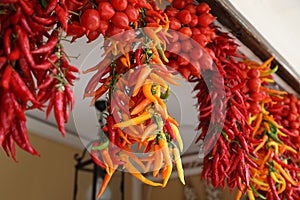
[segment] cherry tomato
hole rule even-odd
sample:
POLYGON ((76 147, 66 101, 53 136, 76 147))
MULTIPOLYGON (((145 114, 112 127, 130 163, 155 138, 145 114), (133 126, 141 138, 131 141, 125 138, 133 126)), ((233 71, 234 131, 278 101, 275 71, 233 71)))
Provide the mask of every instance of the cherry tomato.
POLYGON ((178 33, 175 31, 171 31, 170 33, 172 36, 172 38, 169 38, 169 41, 172 43, 176 42, 177 40, 178 42, 179 37, 178 33))
POLYGON ((190 12, 187 10, 183 10, 179 12, 177 16, 178 19, 184 24, 189 24, 191 21, 192 20, 190 12))
POLYGON ((196 35, 201 34, 200 30, 198 28, 194 27, 192 27, 191 30, 192 30, 192 34, 193 36, 196 35))
POLYGON ((292 121, 294 122, 290 122, 290 127, 293 129, 299 129, 300 126, 299 121, 292 121))
POLYGON ((192 16, 191 14, 191 20, 189 24, 190 27, 194 27, 198 25, 198 17, 197 16, 193 14, 192 16))
POLYGON ((123 11, 127 8, 128 4, 128 1, 126 0, 110 0, 110 1, 112 5, 115 9, 115 10, 119 11, 123 11))
POLYGON ((113 24, 118 27, 121 28, 125 29, 129 28, 129 20, 127 15, 123 12, 116 12, 114 16, 113 16, 111 20, 112 24, 113 24))
POLYGON ((250 97, 253 101, 258 102, 262 101, 264 97, 262 93, 260 92, 254 92, 256 91, 250 93, 250 97))
POLYGON ((180 36, 178 37, 182 40, 186 40, 188 39, 192 36, 192 32, 190 28, 188 27, 184 27, 180 29, 179 32, 183 34, 178 35, 180 36))
POLYGON ((198 47, 194 48, 190 51, 190 55, 192 59, 193 57, 193 60, 199 60, 203 54, 203 52, 202 48, 196 48, 198 47))
POLYGON ((187 66, 189 63, 189 58, 188 54, 184 53, 180 53, 177 58, 178 64, 181 66, 187 66))
POLYGON ((99 27, 99 31, 104 35, 106 35, 106 32, 109 26, 109 25, 108 21, 104 20, 100 20, 99 27))
POLYGON ((116 40, 118 37, 119 39, 122 34, 119 33, 125 32, 124 31, 124 29, 118 27, 112 24, 110 24, 108 28, 108 32, 109 36, 112 36, 117 37, 116 40), (119 36, 114 36, 116 35, 118 34, 121 34, 119 36))
POLYGON ((298 109, 295 102, 294 101, 292 102, 291 100, 290 107, 290 112, 296 114, 298 113, 298 109))
POLYGON ((179 11, 178 9, 168 6, 165 10, 165 13, 168 15, 166 16, 172 17, 176 17, 179 11))
POLYGON ((251 102, 249 103, 250 105, 248 110, 251 114, 255 115, 261 112, 261 105, 260 107, 259 103, 255 102, 251 102))
POLYGON ((184 9, 184 8, 186 4, 187 3, 183 0, 173 0, 172 4, 174 8, 180 9, 184 9))
POLYGON ((180 66, 180 68, 178 70, 181 75, 187 80, 188 80, 188 79, 191 74, 191 72, 189 68, 187 67, 189 66, 180 66))
POLYGON ((189 11, 191 15, 192 14, 196 14, 196 6, 192 4, 188 4, 184 9, 189 11))
POLYGON ((97 39, 99 36, 101 32, 98 30, 94 30, 96 31, 90 31, 87 36, 88 40, 87 43, 89 43, 97 39))
POLYGON ((207 13, 210 11, 210 8, 208 4, 203 2, 204 3, 200 3, 197 7, 197 12, 198 14, 207 13))
POLYGON ((252 68, 254 69, 250 69, 247 74, 249 76, 247 77, 254 78, 258 78, 260 75, 260 71, 258 69, 252 68))
POLYGON ((106 2, 100 2, 98 5, 98 10, 101 20, 108 20, 112 18, 115 13, 115 11, 112 5, 110 4, 112 3, 106 2))
POLYGON ((168 61, 170 62, 166 65, 173 69, 177 70, 180 66, 176 60, 172 59, 168 61))
POLYGON ((183 41, 181 47, 182 51, 187 53, 188 52, 192 50, 193 48, 193 46, 190 39, 183 41))
POLYGON ((181 23, 178 19, 174 17, 170 17, 169 19, 170 21, 169 28, 172 30, 179 30, 181 27, 181 23))
POLYGON ((297 120, 297 115, 292 113, 290 113, 287 118, 290 122, 292 122, 297 120))
POLYGON ((283 100, 285 104, 289 104, 291 101, 289 97, 285 97, 284 100, 283 100))
POLYGON ((98 11, 94 9, 88 9, 84 11, 80 18, 81 21, 81 25, 87 29, 91 31, 94 31, 98 29, 99 27, 100 21, 100 17, 98 11))
POLYGON ((291 102, 297 102, 298 99, 297 98, 295 95, 296 94, 289 94, 289 99, 290 97, 291 102))
POLYGON ((175 43, 171 43, 167 46, 167 50, 171 52, 171 53, 178 54, 179 53, 181 49, 181 45, 180 42, 173 42, 175 43))
POLYGON ((251 78, 253 79, 249 79, 247 84, 248 86, 251 91, 255 92, 259 91, 259 90, 261 86, 261 79, 257 78, 251 78))
POLYGON ((201 14, 198 18, 198 24, 203 27, 206 27, 212 23, 215 19, 215 17, 214 17, 209 13, 205 13, 201 14))
POLYGON ((194 40, 202 46, 205 47, 207 45, 208 41, 206 36, 202 34, 197 34, 199 35, 195 35, 191 38, 194 40))
POLYGON ((133 6, 131 5, 132 4, 128 5, 125 11, 126 15, 127 15, 130 22, 134 22, 138 20, 139 14, 139 13, 138 9, 133 6))

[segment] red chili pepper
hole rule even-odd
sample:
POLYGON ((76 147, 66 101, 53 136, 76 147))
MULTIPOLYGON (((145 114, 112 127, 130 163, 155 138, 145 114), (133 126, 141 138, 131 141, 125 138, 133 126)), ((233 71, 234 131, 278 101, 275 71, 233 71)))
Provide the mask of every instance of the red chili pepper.
POLYGON ((54 30, 51 35, 51 36, 45 45, 42 46, 37 49, 31 51, 32 54, 40 54, 50 52, 54 49, 57 44, 59 40, 58 39, 58 31, 56 31, 54 30))
POLYGON ((26 117, 24 111, 18 102, 14 94, 10 93, 11 102, 12 102, 14 109, 14 111, 16 115, 20 120, 25 121, 26 121, 26 117))
POLYGON ((4 51, 7 56, 11 53, 11 39, 12 29, 10 28, 6 30, 3 37, 3 45, 4 51))
POLYGON ((275 184, 272 178, 270 177, 272 176, 267 176, 267 181, 270 187, 271 191, 273 195, 273 199, 276 200, 280 200, 280 196, 279 198, 275 185, 275 184))
POLYGON ((59 131, 61 132, 64 137, 66 135, 64 125, 64 121, 65 121, 63 113, 64 113, 64 93, 62 91, 58 91, 55 93, 54 106, 54 113, 57 123, 59 131))
POLYGON ((19 59, 21 55, 21 53, 19 48, 17 44, 18 43, 14 43, 14 45, 13 49, 9 55, 8 54, 8 58, 10 61, 14 61, 19 59))
POLYGON ((6 57, 0 56, 0 71, 6 63, 7 61, 6 57))
POLYGON ((58 61, 58 57, 54 54, 52 54, 49 58, 49 59, 45 61, 40 64, 36 64, 36 65, 31 67, 34 69, 39 70, 44 70, 44 71, 49 69, 54 66, 52 65, 54 64, 58 61))
POLYGON ((30 51, 30 45, 29 40, 27 35, 22 29, 20 26, 16 25, 15 27, 15 31, 18 36, 18 43, 28 63, 33 67, 35 66, 35 63, 30 51))
POLYGON ((51 17, 52 16, 45 18, 34 15, 30 16, 38 23, 42 25, 47 26, 54 25, 55 21, 56 22, 55 18, 51 17))
POLYGON ((22 13, 20 16, 20 24, 22 28, 23 28, 25 32, 30 34, 31 36, 33 33, 32 29, 28 22, 26 18, 22 13))
POLYGON ((214 187, 218 187, 219 185, 220 180, 219 179, 218 164, 219 166, 219 154, 217 154, 213 157, 212 172, 212 183, 214 187))
POLYGON ((11 65, 7 65, 4 72, 2 76, 1 85, 4 90, 8 90, 9 88, 10 81, 11 77, 11 74, 13 69, 11 65))
POLYGON ((49 117, 54 104, 56 92, 56 91, 55 87, 54 90, 50 91, 53 93, 48 92, 52 95, 48 98, 50 98, 50 100, 47 107, 46 112, 46 121, 49 117))
POLYGON ((112 115, 109 115, 107 118, 107 123, 109 135, 109 138, 110 142, 114 144, 116 140, 116 132, 114 128, 114 119, 112 115))
POLYGON ((141 60, 140 59, 143 51, 142 48, 138 48, 135 53, 135 57, 137 66, 140 66, 141 64, 141 60))
POLYGON ((169 120, 165 120, 165 126, 167 131, 172 139, 172 140, 176 141, 176 137, 173 130, 171 126, 171 122, 169 120))
POLYGON ((23 79, 26 84, 28 85, 29 89, 33 89, 35 88, 35 84, 33 79, 31 71, 27 63, 25 58, 23 57, 22 56, 19 60, 19 66, 21 71, 23 75, 23 79))
POLYGON ((28 3, 32 3, 30 1, 20 0, 19 2, 22 9, 28 16, 32 15, 34 13, 33 6, 34 5, 28 5, 28 3))
POLYGON ((58 5, 58 1, 56 0, 51 0, 49 1, 48 2, 48 3, 45 11, 44 11, 46 15, 50 14, 57 6, 58 5))
POLYGON ((62 26, 65 31, 67 32, 68 30, 67 20, 68 16, 68 12, 65 10, 59 5, 57 5, 55 9, 56 15, 57 13, 58 20, 62 26))
POLYGON ((8 142, 8 146, 10 150, 11 154, 12 157, 15 162, 17 162, 16 157, 16 150, 14 142, 14 140, 11 134, 9 133, 6 137, 8 142))
POLYGON ((75 99, 74 94, 72 90, 69 85, 65 85, 65 93, 67 94, 65 94, 68 98, 68 99, 71 104, 71 110, 73 110, 75 105, 75 99))
POLYGON ((101 167, 101 168, 105 169, 106 167, 104 163, 99 159, 98 155, 98 151, 93 151, 92 149, 91 154, 92 158, 94 163, 101 167))
POLYGON ((63 94, 64 98, 63 101, 64 99, 63 105, 64 103, 63 107, 64 121, 64 123, 68 123, 69 116, 68 105, 69 101, 67 95, 66 96, 66 91, 64 91, 64 96, 63 94))

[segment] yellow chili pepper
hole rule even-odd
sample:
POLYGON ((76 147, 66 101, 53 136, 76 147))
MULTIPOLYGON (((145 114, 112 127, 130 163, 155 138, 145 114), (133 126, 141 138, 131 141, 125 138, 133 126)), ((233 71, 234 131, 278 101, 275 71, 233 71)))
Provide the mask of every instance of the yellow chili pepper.
POLYGON ((157 144, 155 144, 154 147, 154 156, 155 160, 154 158, 153 169, 153 175, 154 177, 158 177, 159 171, 161 168, 163 164, 163 157, 161 149, 159 145, 157 144))
POLYGON ((270 175, 273 180, 277 183, 283 183, 279 180, 278 180, 275 174, 277 173, 273 172, 270 172, 270 175))
POLYGON ((277 193, 280 194, 286 189, 286 182, 284 178, 278 173, 275 174, 278 179, 280 180, 281 186, 279 190, 278 189, 277 193))
POLYGON ((138 116, 139 117, 132 118, 129 120, 118 123, 114 125, 115 128, 119 127, 120 128, 126 127, 139 124, 151 118, 152 116, 153 115, 146 111, 145 112, 138 116))
POLYGON ((276 57, 272 56, 257 68, 261 69, 266 68, 273 60, 273 59, 276 57))
POLYGON ((278 171, 279 169, 279 171, 288 182, 295 186, 299 186, 300 184, 298 183, 290 177, 290 175, 280 166, 282 165, 279 165, 275 160, 274 162, 274 166, 278 171))
POLYGON ((279 151, 279 147, 278 143, 275 142, 275 141, 271 141, 266 144, 269 146, 273 146, 275 150, 275 155, 278 156, 279 151))
POLYGON ((183 150, 183 142, 181 136, 177 127, 177 126, 172 123, 171 122, 171 126, 176 138, 179 148, 182 153, 183 150))
POLYGON ((165 138, 164 134, 161 135, 163 135, 162 139, 159 139, 158 143, 162 150, 162 152, 166 167, 165 177, 163 181, 162 187, 164 188, 166 185, 167 184, 172 172, 172 168, 173 168, 171 159, 169 151, 167 142, 165 138))
POLYGON ((255 183, 255 184, 267 187, 270 186, 268 184, 255 178, 254 178, 249 179, 255 183))
POLYGON ((145 177, 141 174, 130 161, 128 158, 128 155, 127 155, 122 152, 120 154, 120 158, 127 163, 124 164, 124 166, 128 171, 130 173, 135 177, 144 183, 152 186, 162 186, 162 184, 161 183, 157 183, 150 180, 145 177))
POLYGON ((248 199, 251 200, 255 200, 254 194, 253 194, 252 190, 248 190, 247 195, 248 193, 248 199))
POLYGON ((182 166, 182 162, 181 160, 179 151, 177 147, 173 148, 173 150, 174 158, 178 174, 178 176, 181 182, 185 185, 184 174, 183 168, 182 166))
POLYGON ((144 84, 143 87, 143 93, 147 99, 149 99, 152 103, 153 101, 154 105, 158 105, 157 99, 155 97, 152 93, 152 87, 153 83, 150 79, 146 79, 144 84))
POLYGON ((152 124, 146 128, 141 137, 141 142, 143 142, 147 139, 146 138, 150 136, 150 134, 154 134, 157 133, 157 128, 158 128, 156 124, 157 123, 154 123, 152 124))

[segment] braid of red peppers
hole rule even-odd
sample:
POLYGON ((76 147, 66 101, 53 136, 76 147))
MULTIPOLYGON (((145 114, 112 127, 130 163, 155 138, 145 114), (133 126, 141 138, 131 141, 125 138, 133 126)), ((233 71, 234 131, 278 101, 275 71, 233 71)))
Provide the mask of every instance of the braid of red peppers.
POLYGON ((76 77, 72 74, 80 71, 78 69, 70 65, 65 53, 61 44, 62 34, 62 30, 67 31, 67 25, 68 11, 64 1, 50 1, 44 4, 36 1, 26 1, 22 0, 17 2, 8 0, 1 4, 0 11, 4 11, 0 13, 1 39, 0 65, 1 83, 1 104, 0 113, 2 121, 0 131, 0 145, 5 149, 6 153, 16 160, 15 143, 24 150, 34 155, 40 155, 30 144, 26 126, 26 118, 24 114, 26 110, 39 108, 41 110, 48 101, 47 117, 53 107, 58 126, 63 135, 65 134, 64 123, 68 121, 68 112, 69 104, 72 109, 75 101, 70 85, 76 77))

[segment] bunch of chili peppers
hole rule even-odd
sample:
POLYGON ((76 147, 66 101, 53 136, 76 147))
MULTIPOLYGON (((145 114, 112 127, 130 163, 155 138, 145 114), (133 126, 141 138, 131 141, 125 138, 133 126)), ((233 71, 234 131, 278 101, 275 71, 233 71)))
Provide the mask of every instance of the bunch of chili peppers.
MULTIPOLYGON (((291 142, 291 140, 294 136, 290 135, 290 131, 285 128, 281 125, 281 121, 278 121, 279 111, 288 108, 282 103, 286 92, 267 88, 270 83, 274 82, 271 76, 271 74, 277 70, 277 66, 271 69, 271 62, 274 58, 272 57, 260 65, 256 62, 246 61, 247 69, 247 85, 245 88, 249 96, 248 102, 249 104, 248 109, 251 114, 249 122, 253 128, 250 134, 256 157, 251 159, 257 164, 258 168, 250 167, 251 174, 250 183, 250 188, 245 188, 249 199, 253 199, 257 198, 264 199, 299 199, 299 179, 298 172, 300 169, 296 160, 299 158, 299 144, 296 139, 291 142), (252 108, 251 104, 259 104, 259 110, 254 105, 252 108)), ((239 191, 237 195, 237 199, 241 199, 242 191, 239 191)), ((294 96, 294 102, 297 100, 294 96)))
POLYGON ((0 138, 0 144, 9 156, 10 153, 12 158, 16 160, 15 147, 15 143, 24 150, 34 155, 40 155, 30 144, 27 133, 25 111, 30 109, 38 109, 43 110, 46 105, 47 109, 47 118, 54 107, 54 113, 60 132, 65 135, 64 123, 68 121, 69 107, 73 108, 75 100, 70 86, 77 77, 72 73, 79 73, 78 69, 70 65, 61 43, 63 36, 63 30, 67 31, 67 23, 68 11, 64 1, 49 1, 5 0, 0 6, 0 22, 1 32, 0 36, 1 40, 0 44, 1 48, 0 53, 1 106, 0 111, 1 119, 0 138))

